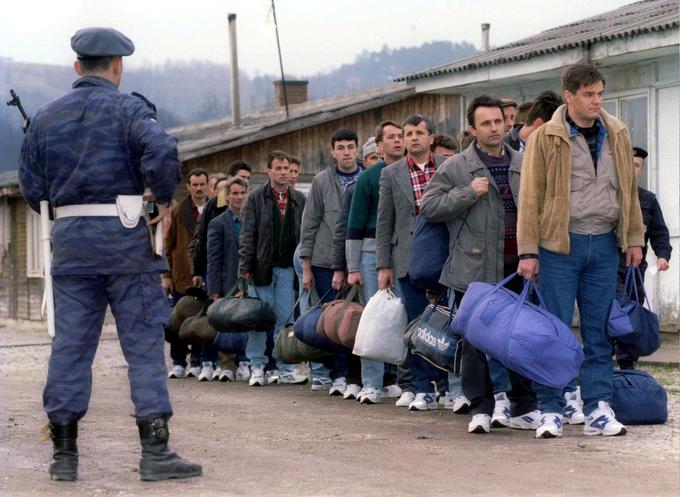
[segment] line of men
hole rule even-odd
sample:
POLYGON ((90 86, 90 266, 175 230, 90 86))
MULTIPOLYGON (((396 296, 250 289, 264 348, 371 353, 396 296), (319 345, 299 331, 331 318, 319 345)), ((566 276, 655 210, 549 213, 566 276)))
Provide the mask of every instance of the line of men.
MULTIPOLYGON (((236 375, 253 386, 263 386, 269 382, 302 383, 308 380, 302 366, 280 363, 271 352, 272 337, 284 327, 294 309, 298 293, 315 292, 323 302, 331 301, 345 285, 360 285, 367 300, 380 289, 392 288, 404 303, 409 321, 419 316, 434 297, 410 279, 408 262, 415 219, 420 215, 432 222, 446 222, 450 236, 449 254, 439 282, 448 289, 448 305, 458 305, 471 281, 496 282, 515 272, 527 279, 537 277, 548 309, 571 327, 575 301, 579 304, 581 333, 586 357, 577 388, 575 379, 563 392, 533 383, 463 342, 462 376, 447 375, 411 353, 399 368, 341 351, 321 363, 310 363, 313 389, 374 405, 387 397, 399 398, 395 404, 416 412, 438 408, 438 397, 456 412, 470 412, 469 433, 489 433, 492 426, 534 430, 537 438, 561 437, 563 423, 584 424, 585 435, 621 435, 627 433, 609 405, 612 394, 612 346, 605 329, 610 300, 600 296, 615 294, 620 252, 626 265, 639 266, 646 245, 629 132, 625 125, 602 110, 605 78, 590 64, 575 64, 562 75, 564 103, 552 91, 543 92, 524 112, 524 124, 514 125, 517 103, 483 95, 472 100, 466 113, 471 144, 448 158, 436 153, 456 148, 448 137, 437 137, 429 118, 413 114, 401 123, 383 121, 363 148, 364 161, 358 161, 359 142, 355 131, 341 127, 331 136, 331 153, 336 163, 315 176, 307 199, 290 185, 291 158, 285 152, 273 151, 267 159, 268 182, 246 194, 248 183, 236 177, 226 182, 223 205, 226 212, 200 220, 192 283, 201 283, 207 274, 208 291, 214 299, 227 294, 239 276, 251 282, 250 292, 270 303, 278 316, 274 334, 251 330, 236 375), (207 245, 207 267, 198 263, 203 245, 207 245)), ((181 204, 174 209, 195 223, 199 209, 197 191, 207 185, 208 177, 203 171, 200 182, 188 184, 196 210, 181 204)), ((216 375, 217 348, 204 347, 199 359, 203 366, 199 379, 216 375)), ((183 376, 183 358, 173 355, 173 377, 183 376)), ((516 292, 522 288, 521 277, 509 284, 516 292)))

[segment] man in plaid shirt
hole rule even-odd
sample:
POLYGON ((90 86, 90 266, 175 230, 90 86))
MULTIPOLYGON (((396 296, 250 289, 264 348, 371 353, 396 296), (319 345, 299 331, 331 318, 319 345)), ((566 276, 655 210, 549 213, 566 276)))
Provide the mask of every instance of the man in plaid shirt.
MULTIPOLYGON (((405 120, 402 127, 407 156, 401 160, 384 168, 381 173, 376 233, 376 265, 378 269, 378 284, 380 289, 393 287, 404 303, 409 321, 419 316, 428 304, 425 289, 417 288, 412 282, 408 274, 408 257, 415 220, 419 212, 424 193, 437 168, 446 159, 432 154, 430 149, 434 139, 434 130, 430 119, 420 115, 412 115, 405 120)), ((421 410, 436 409, 438 406, 432 381, 440 379, 440 372, 420 358, 409 354, 407 361, 413 374, 416 395, 406 404, 406 399, 400 399, 397 405, 406 405, 412 410, 421 410)))

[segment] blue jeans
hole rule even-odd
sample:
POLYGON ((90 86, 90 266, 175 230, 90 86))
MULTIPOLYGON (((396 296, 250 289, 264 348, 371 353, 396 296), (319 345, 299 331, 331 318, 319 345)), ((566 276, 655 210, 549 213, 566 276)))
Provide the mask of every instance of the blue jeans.
MULTIPOLYGON (((277 319, 274 331, 274 338, 285 325, 295 303, 294 279, 295 275, 293 268, 273 267, 273 280, 271 284, 266 286, 257 286, 248 290, 271 305, 276 315, 277 319)), ((266 355, 267 341, 267 330, 260 331, 250 331, 246 349, 246 355, 250 361, 251 365, 264 367, 269 362, 266 355)), ((293 366, 276 361, 277 368, 284 371, 290 370, 293 366)))
MULTIPOLYGON (((429 303, 426 298, 425 291, 420 289, 413 285, 408 274, 404 277, 399 279, 395 286, 395 291, 402 300, 406 309, 408 321, 410 322, 418 317, 425 309, 429 303)), ((432 381, 437 381, 440 377, 440 371, 418 356, 414 355, 409 352, 407 360, 413 375, 413 384, 417 393, 434 393, 434 386, 432 381)))
MULTIPOLYGON (((378 290, 378 274, 376 266, 376 252, 362 251, 360 262, 360 270, 364 284, 363 289, 364 295, 367 300, 371 298, 378 290)), ((365 388, 375 388, 380 389, 383 385, 383 378, 385 370, 385 366, 383 362, 361 357, 361 373, 362 383, 365 388)))
MULTIPOLYGON (((312 266, 312 270, 314 277, 316 290, 320 297, 326 296, 322 300, 324 303, 334 301, 336 297, 336 292, 332 290, 328 290, 332 288, 332 282, 333 270, 316 266, 312 266)), ((349 372, 349 366, 347 356, 352 352, 339 352, 328 358, 322 362, 323 366, 329 371, 329 377, 334 380, 342 377, 346 378, 349 372)))
MULTIPOLYGON (((611 301, 615 294, 618 259, 616 235, 612 232, 601 235, 582 235, 570 233, 570 254, 564 255, 544 249, 539 249, 539 287, 549 311, 571 328, 575 300, 578 304, 580 317, 580 330, 584 348, 585 359, 580 370, 581 390, 586 416, 596 409, 599 400, 610 402, 613 390, 612 346, 606 328, 611 301)), ((540 411, 561 413, 566 403, 562 391, 536 384, 540 411)))
POLYGON ((494 395, 502 392, 506 392, 509 388, 509 378, 508 371, 498 360, 488 357, 487 360, 491 379, 493 386, 494 395))

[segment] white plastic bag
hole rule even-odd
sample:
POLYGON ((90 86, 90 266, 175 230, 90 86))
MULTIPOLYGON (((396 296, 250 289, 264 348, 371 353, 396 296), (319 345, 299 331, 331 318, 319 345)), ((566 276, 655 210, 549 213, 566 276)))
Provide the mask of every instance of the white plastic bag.
POLYGON ((406 361, 407 349, 403 339, 408 322, 405 308, 400 299, 389 289, 377 291, 370 299, 363 310, 356 335, 353 353, 358 356, 399 365, 406 361))

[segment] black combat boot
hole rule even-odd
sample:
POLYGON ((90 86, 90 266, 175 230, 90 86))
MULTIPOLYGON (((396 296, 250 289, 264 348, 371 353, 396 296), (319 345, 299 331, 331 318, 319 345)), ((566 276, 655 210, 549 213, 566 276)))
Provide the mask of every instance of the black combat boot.
POLYGON ((202 476, 202 467, 183 459, 168 448, 169 433, 167 421, 163 416, 155 419, 137 420, 142 450, 142 457, 140 461, 140 478, 144 481, 155 481, 176 478, 182 478, 198 476, 202 476))
POLYGON ((61 423, 49 422, 50 435, 53 442, 53 460, 49 467, 49 473, 53 480, 68 481, 73 481, 77 479, 78 463, 78 451, 76 442, 78 431, 78 425, 76 420, 71 422, 61 423))

